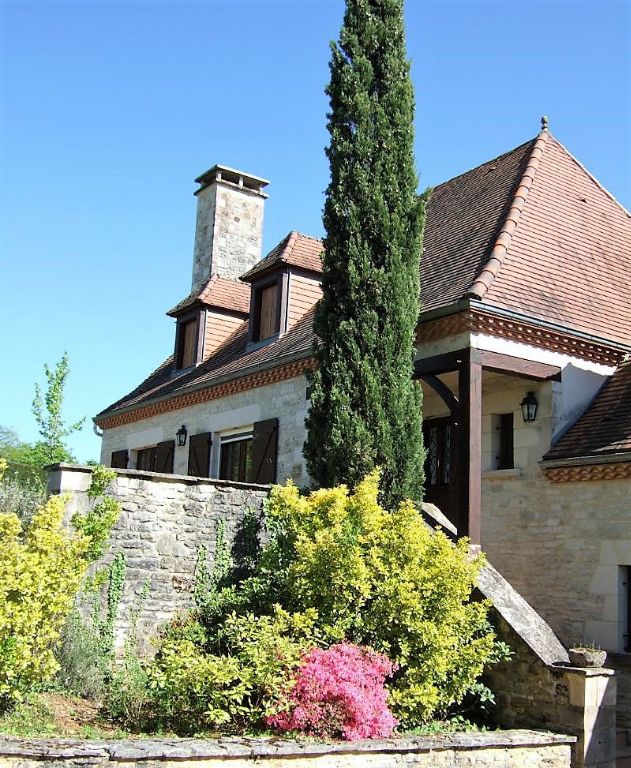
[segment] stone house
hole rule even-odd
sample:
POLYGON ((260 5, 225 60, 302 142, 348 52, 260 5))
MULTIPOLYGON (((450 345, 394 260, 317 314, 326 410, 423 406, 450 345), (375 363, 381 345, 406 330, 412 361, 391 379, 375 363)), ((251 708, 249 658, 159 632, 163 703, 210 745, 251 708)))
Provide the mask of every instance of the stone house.
MULTIPOLYGON (((555 629, 565 644, 591 640, 622 656, 631 646, 631 524, 631 220, 629 214, 549 132, 546 123, 534 139, 435 188, 429 204, 421 266, 422 311, 418 323, 415 375, 423 389, 427 500, 436 503, 459 529, 487 552, 491 561, 555 629)), ((308 372, 313 368, 313 310, 320 294, 321 241, 292 231, 264 259, 260 259, 266 180, 218 164, 196 180, 199 184, 191 293, 167 313, 175 320, 174 351, 142 384, 94 417, 103 434, 101 462, 115 467, 254 483, 293 480, 301 486, 309 482, 302 455, 309 398, 308 372)))

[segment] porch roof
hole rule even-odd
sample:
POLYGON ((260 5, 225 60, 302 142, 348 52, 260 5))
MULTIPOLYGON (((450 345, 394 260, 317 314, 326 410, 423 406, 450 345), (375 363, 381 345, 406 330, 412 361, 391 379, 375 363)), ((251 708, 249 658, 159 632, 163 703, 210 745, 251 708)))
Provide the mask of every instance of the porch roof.
POLYGON ((564 459, 588 457, 604 458, 622 454, 631 453, 631 359, 619 366, 612 376, 603 385, 590 405, 583 414, 543 458, 544 462, 564 459))

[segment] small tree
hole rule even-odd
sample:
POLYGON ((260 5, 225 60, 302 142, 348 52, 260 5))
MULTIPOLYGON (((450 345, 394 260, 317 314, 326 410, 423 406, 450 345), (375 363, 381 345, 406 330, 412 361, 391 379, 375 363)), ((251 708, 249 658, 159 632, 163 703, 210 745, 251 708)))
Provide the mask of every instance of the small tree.
POLYGON ((332 44, 331 79, 327 90, 330 100, 328 127, 331 139, 327 152, 331 174, 324 207, 323 295, 315 315, 317 370, 314 377, 305 453, 309 472, 319 486, 328 487, 344 483, 352 487, 377 466, 382 467, 382 497, 389 508, 406 498, 421 500, 423 477, 420 388, 411 381, 414 335, 419 312, 419 269, 424 209, 416 193, 417 181, 413 157, 413 93, 405 47, 402 0, 348 0, 339 44, 332 44))
POLYGON ((37 422, 42 440, 37 443, 35 447, 40 447, 43 465, 56 462, 72 460, 72 456, 63 439, 82 428, 85 418, 71 424, 66 424, 63 419, 62 412, 65 385, 69 371, 68 356, 65 351, 61 358, 52 371, 46 363, 44 369, 47 381, 46 391, 43 396, 39 384, 35 383, 35 394, 32 405, 33 413, 37 422))

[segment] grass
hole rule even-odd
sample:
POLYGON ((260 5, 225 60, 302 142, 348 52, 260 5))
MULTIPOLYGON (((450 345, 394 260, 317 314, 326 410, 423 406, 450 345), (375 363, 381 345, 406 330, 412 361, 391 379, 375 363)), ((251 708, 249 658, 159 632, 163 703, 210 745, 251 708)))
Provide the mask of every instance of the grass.
POLYGON ((126 738, 129 734, 101 717, 96 707, 90 703, 75 697, 68 697, 57 694, 38 693, 29 695, 14 708, 0 716, 0 734, 24 738, 43 738, 68 737, 85 739, 126 738))

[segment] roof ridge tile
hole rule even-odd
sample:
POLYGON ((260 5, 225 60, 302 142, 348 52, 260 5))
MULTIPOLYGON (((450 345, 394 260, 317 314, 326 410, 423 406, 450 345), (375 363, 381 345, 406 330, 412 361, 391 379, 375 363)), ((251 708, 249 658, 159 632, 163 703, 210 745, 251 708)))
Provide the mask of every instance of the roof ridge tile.
POLYGON ((515 231, 517 227, 530 190, 538 169, 549 138, 549 132, 544 129, 539 134, 534 144, 527 164, 513 197, 510 209, 505 219, 490 255, 475 281, 466 293, 465 297, 481 300, 490 288, 502 265, 515 231))

